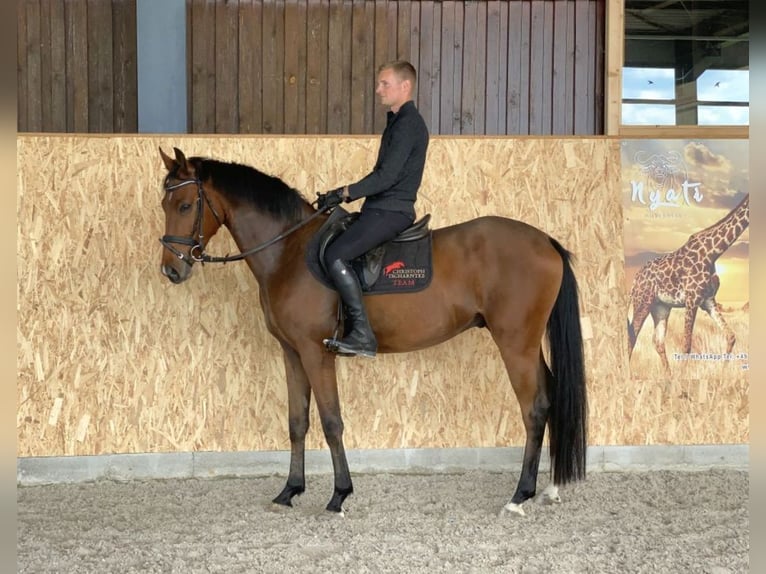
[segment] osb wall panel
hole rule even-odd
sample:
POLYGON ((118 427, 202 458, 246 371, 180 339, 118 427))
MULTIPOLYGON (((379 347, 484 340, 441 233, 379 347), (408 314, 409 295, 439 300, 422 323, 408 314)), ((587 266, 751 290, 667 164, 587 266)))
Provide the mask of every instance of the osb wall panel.
MULTIPOLYGON (((157 146, 246 163, 278 176, 307 196, 362 177, 374 162, 378 137, 219 137, 151 136, 102 137, 18 135, 17 142, 18 455, 29 456, 209 450, 267 450, 288 448, 286 396, 280 350, 263 325, 255 281, 244 263, 195 267, 193 279, 177 287, 159 273, 163 217, 160 205, 163 170, 157 146)), ((734 443, 747 442, 747 381, 705 381, 703 394, 694 382, 650 383, 631 381, 627 369, 621 203, 618 141, 609 139, 503 138, 433 138, 418 207, 419 214, 432 213, 434 228, 488 213, 518 218, 546 230, 576 254, 586 338, 585 348, 591 405, 590 440, 591 444, 734 443)), ((348 448, 522 446, 524 438, 518 407, 499 355, 486 330, 473 330, 430 350, 368 359, 339 359, 339 380, 348 448)), ((214 238, 208 250, 214 254, 237 251, 225 229, 214 238)), ((325 448, 313 405, 309 448, 325 448)))

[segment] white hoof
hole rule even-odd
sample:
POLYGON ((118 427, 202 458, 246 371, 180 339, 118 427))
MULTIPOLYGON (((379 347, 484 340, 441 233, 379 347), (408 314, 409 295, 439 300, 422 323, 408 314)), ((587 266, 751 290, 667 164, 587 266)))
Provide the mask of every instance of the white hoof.
POLYGON ((517 504, 512 502, 508 502, 504 507, 504 510, 512 514, 515 514, 521 516, 527 516, 521 504, 517 504))
POLYGON ((537 502, 544 504, 554 504, 561 503, 561 499, 559 495, 558 489, 557 485, 549 484, 537 498, 537 502))

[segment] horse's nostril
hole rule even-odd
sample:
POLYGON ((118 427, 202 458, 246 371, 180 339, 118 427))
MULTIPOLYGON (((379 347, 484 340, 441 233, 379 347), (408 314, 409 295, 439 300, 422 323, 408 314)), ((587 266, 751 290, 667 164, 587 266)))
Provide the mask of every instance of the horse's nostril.
POLYGON ((161 269, 163 275, 165 275, 171 282, 176 283, 180 283, 181 279, 180 275, 176 269, 168 265, 163 265, 161 269))

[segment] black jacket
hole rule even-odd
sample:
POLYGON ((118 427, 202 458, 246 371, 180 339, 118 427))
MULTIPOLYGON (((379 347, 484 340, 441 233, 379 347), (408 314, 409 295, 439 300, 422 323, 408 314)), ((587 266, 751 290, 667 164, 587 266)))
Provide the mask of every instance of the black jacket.
POLYGON ((376 163, 372 172, 358 182, 349 185, 349 196, 352 200, 366 197, 363 209, 378 209, 401 212, 415 218, 414 204, 423 174, 429 138, 429 134, 425 122, 412 101, 408 101, 395 113, 389 111, 387 115, 387 125, 383 133, 376 163))

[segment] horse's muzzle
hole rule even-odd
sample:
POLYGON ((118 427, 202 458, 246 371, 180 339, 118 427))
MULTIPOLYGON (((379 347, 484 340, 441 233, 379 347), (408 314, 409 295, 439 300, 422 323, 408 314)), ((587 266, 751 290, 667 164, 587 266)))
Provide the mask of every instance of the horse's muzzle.
POLYGON ((161 265, 161 273, 165 276, 174 284, 179 284, 185 281, 190 276, 191 266, 185 263, 182 263, 183 267, 180 272, 176 267, 166 264, 161 265))

